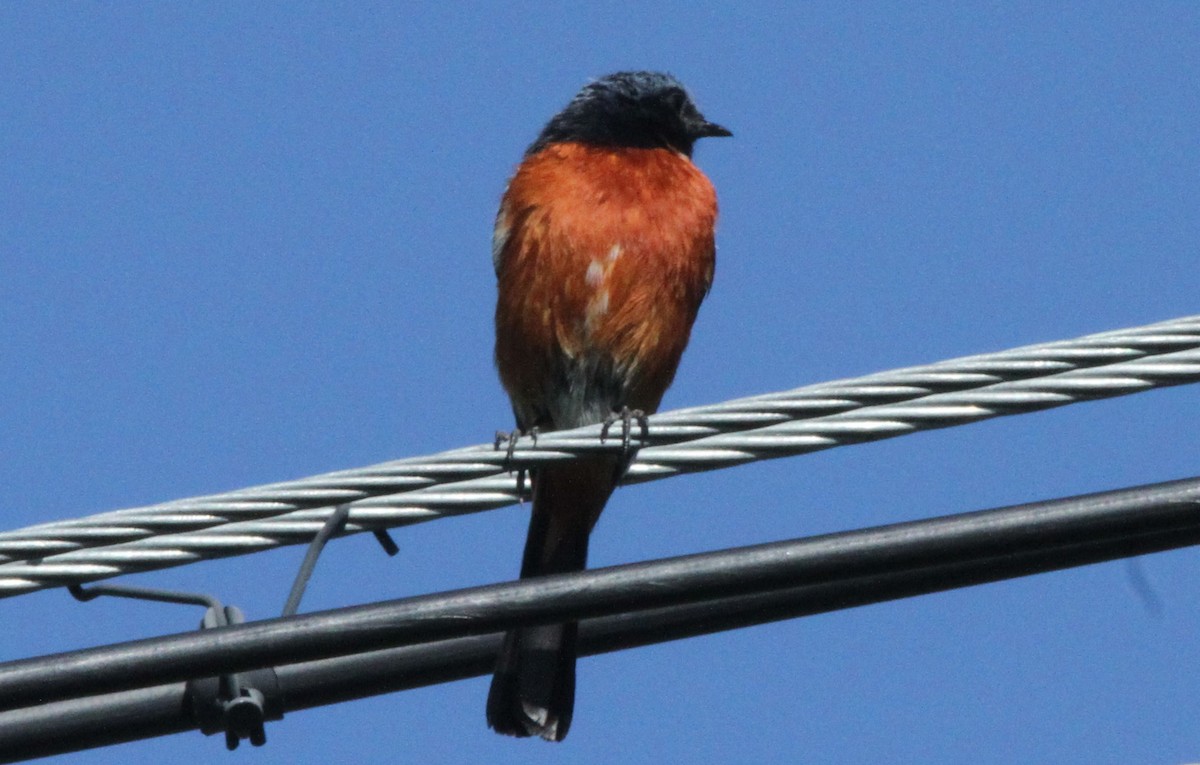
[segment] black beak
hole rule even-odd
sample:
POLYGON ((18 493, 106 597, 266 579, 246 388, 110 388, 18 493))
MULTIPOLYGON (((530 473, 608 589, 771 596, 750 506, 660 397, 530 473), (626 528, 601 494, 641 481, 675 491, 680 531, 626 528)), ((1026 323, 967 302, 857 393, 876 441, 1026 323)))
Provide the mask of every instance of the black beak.
POLYGON ((731 131, 720 125, 712 122, 704 121, 699 127, 696 133, 697 137, 730 137, 733 135, 731 131))

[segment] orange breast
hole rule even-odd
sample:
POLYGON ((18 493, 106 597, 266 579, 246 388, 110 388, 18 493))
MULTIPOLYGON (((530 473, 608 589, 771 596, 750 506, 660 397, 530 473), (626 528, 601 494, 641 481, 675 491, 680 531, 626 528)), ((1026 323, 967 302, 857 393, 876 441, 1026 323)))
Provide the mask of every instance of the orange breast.
POLYGON ((505 193, 497 219, 494 252, 499 292, 496 314, 496 362, 521 426, 554 429, 598 421, 621 405, 653 412, 672 380, 700 304, 713 280, 716 195, 710 182, 688 158, 667 149, 604 148, 572 143, 553 144, 522 163, 505 193))

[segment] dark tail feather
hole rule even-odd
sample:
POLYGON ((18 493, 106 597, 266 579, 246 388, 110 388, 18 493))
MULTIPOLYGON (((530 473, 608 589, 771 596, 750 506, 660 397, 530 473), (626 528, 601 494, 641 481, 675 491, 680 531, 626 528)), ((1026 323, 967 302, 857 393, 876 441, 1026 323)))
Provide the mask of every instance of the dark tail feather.
MULTIPOLYGON (((486 704, 488 725, 501 734, 523 737, 537 735, 547 740, 560 741, 565 737, 570 726, 574 705, 577 623, 526 627, 506 633, 486 704)), ((520 578, 578 571, 586 567, 589 532, 611 492, 613 468, 610 460, 543 469, 535 478, 533 507, 520 578)))
POLYGON ((535 627, 507 633, 488 696, 487 717, 489 726, 499 733, 521 737, 537 735, 547 740, 560 741, 566 736, 572 719, 574 703, 577 623, 535 627))

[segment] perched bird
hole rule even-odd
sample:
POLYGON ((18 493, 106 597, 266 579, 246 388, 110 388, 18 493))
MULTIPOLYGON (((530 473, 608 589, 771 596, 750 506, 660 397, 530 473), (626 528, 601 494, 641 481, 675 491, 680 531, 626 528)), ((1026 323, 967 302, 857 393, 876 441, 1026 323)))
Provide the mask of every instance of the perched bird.
MULTIPOLYGON (((622 415, 627 435, 631 419, 654 412, 675 374, 700 305, 711 284, 715 261, 714 228, 718 208, 713 185, 689 158, 699 138, 732 135, 727 129, 704 119, 680 81, 665 73, 618 72, 588 84, 550 121, 527 150, 503 196, 493 231, 493 260, 498 279, 495 360, 521 432, 544 432, 606 422, 622 415)), ((576 623, 520 628, 506 635, 486 704, 488 724, 501 734, 563 740, 571 722, 574 702, 576 623)), ((626 463, 620 455, 608 454, 534 471, 532 513, 520 576, 524 578, 584 569, 589 536, 626 463)))

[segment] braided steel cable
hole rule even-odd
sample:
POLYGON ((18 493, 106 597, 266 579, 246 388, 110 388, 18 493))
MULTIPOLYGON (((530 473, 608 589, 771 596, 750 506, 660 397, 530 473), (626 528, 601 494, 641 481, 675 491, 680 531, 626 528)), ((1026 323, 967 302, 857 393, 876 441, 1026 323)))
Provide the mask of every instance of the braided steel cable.
MULTIPOLYGON (((1200 380, 1200 315, 1156 324, 953 360, 656 415, 625 480, 630 483, 896 436, 903 434, 1200 380)), ((0 597, 46 588, 310 541, 336 504, 350 504, 351 514, 345 533, 402 525, 508 505, 518 501, 516 479, 506 473, 505 455, 489 446, 474 447, 237 491, 0 533, 0 597)), ((535 449, 523 438, 512 463, 529 466, 568 459, 583 452, 620 447, 599 442, 599 425, 540 436, 535 449)))

